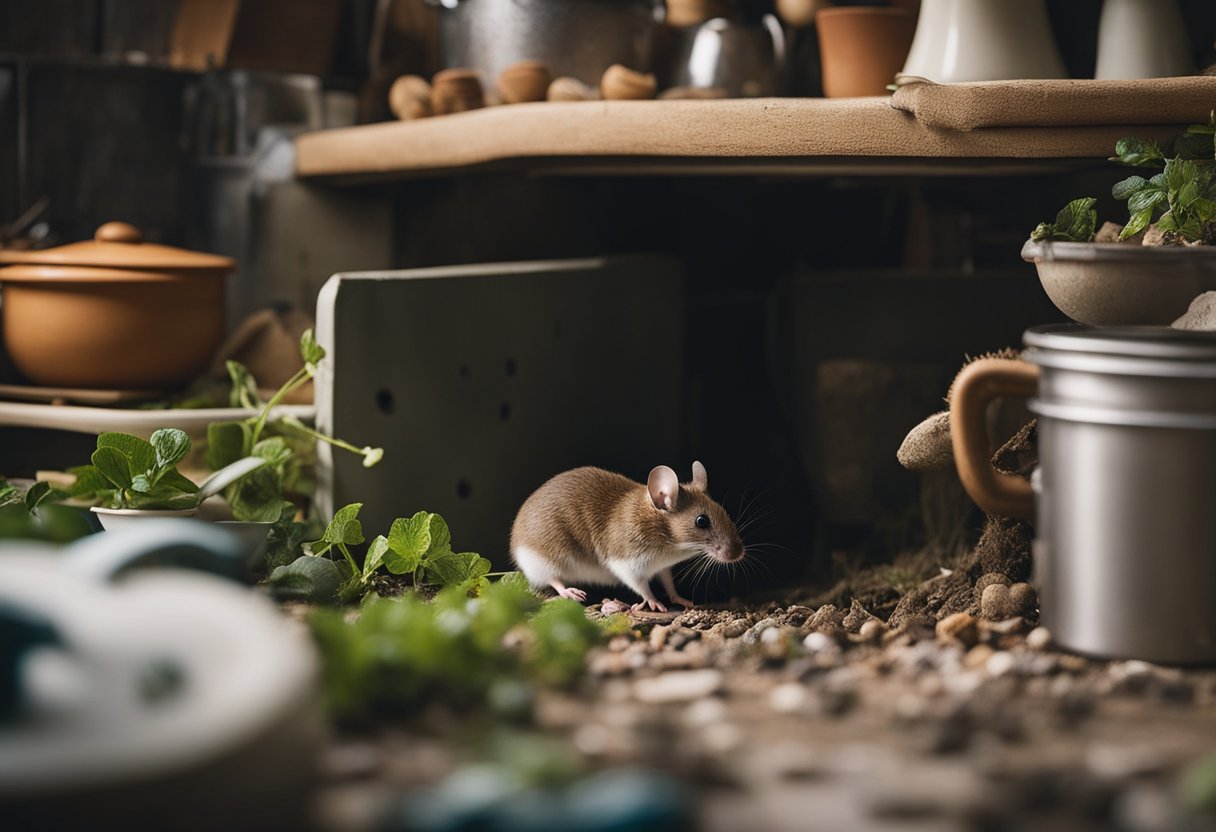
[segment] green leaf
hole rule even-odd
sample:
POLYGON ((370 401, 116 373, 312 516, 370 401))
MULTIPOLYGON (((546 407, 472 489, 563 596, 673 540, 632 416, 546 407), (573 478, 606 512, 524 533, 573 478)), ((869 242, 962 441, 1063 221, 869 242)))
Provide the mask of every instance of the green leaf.
POLYGON ((299 342, 300 354, 306 365, 311 365, 315 368, 325 356, 325 351, 316 341, 314 333, 312 329, 308 329, 302 335, 299 342))
POLYGON ((1135 175, 1122 180, 1114 185, 1111 192, 1113 197, 1118 200, 1124 200, 1136 193, 1147 187, 1150 183, 1143 177, 1135 175))
POLYGON ((430 545, 427 552, 436 552, 451 548, 451 537, 450 530, 446 522, 440 515, 432 513, 430 516, 429 528, 430 534, 430 545))
POLYGON ((1040 223, 1031 234, 1032 240, 1059 240, 1081 242, 1087 242, 1093 237, 1097 216, 1095 208, 1096 199, 1087 197, 1072 200, 1058 213, 1054 223, 1040 223))
POLYGON ((426 561, 426 578, 428 582, 448 586, 456 585, 484 577, 491 569, 491 562, 475 553, 470 552, 458 553, 448 551, 429 556, 426 561))
POLYGON ((110 446, 103 446, 96 449, 91 456, 91 461, 96 470, 110 482, 114 488, 127 489, 132 485, 132 461, 128 456, 116 447, 110 446))
POLYGON ((282 473, 272 466, 262 466, 243 477, 226 492, 230 506, 236 519, 264 522, 277 522, 291 504, 282 497, 282 473))
POLYGON ((156 451, 150 443, 138 437, 127 434, 115 432, 108 432, 100 434, 97 440, 97 449, 110 448, 115 449, 122 453, 129 461, 131 475, 142 472, 147 472, 154 468, 156 459, 156 451))
POLYGON ((115 485, 93 465, 87 465, 69 469, 68 473, 75 475, 75 481, 68 490, 68 496, 74 497, 91 495, 101 491, 111 490, 115 485))
POLYGON ((213 470, 218 470, 248 455, 248 446, 251 437, 249 425, 241 421, 213 422, 208 425, 207 437, 208 443, 206 459, 207 465, 213 470))
POLYGON ((379 534, 370 545, 363 564, 363 575, 364 581, 377 571, 384 563, 386 553, 390 551, 389 543, 386 537, 379 534))
POLYGON ((133 494, 128 503, 131 508, 155 510, 182 510, 196 508, 199 501, 195 495, 185 494, 173 488, 159 484, 146 494, 139 493, 133 494))
POLYGON ((1168 211, 1159 218, 1156 223, 1159 230, 1163 232, 1173 231, 1177 230, 1176 216, 1172 211, 1168 211))
POLYGON ((362 507, 363 503, 351 503, 338 510, 328 525, 323 536, 324 540, 333 544, 341 543, 351 545, 363 543, 364 539, 361 523, 358 519, 358 515, 362 507))
POLYGON ((1197 167, 1193 161, 1174 158, 1166 161, 1163 173, 1170 192, 1177 192, 1189 181, 1195 178, 1197 174, 1197 167))
POLYGON ((420 511, 409 518, 398 518, 392 523, 388 537, 389 550, 385 555, 385 563, 389 571, 394 574, 409 574, 417 569, 426 553, 432 548, 431 513, 424 511, 420 511))
POLYGON ((292 456, 292 451, 283 438, 275 436, 259 441, 252 451, 252 455, 267 460, 270 465, 284 465, 292 456))
POLYGON ((1188 130, 1177 138, 1174 145, 1177 155, 1186 159, 1212 161, 1216 156, 1211 125, 1192 125, 1188 130))
POLYGON ((258 391, 256 381, 248 369, 242 363, 232 360, 227 360, 226 366, 232 385, 229 398, 230 406, 254 410, 259 410, 262 406, 258 391))
POLYGON ((132 477, 130 486, 130 490, 140 494, 147 494, 153 489, 153 482, 146 474, 140 473, 132 477))
POLYGON ((1123 229, 1119 236, 1121 240, 1129 238, 1139 233, 1144 230, 1151 224, 1153 209, 1150 207, 1142 210, 1131 215, 1128 222, 1123 229))
POLYGON ((336 600, 342 581, 342 576, 336 565, 328 559, 304 556, 285 566, 279 566, 271 572, 268 582, 272 595, 278 600, 295 600, 319 603, 328 603, 336 600))
POLYGON ((170 468, 163 473, 157 485, 168 486, 185 493, 194 494, 199 491, 199 486, 187 477, 182 474, 175 468, 170 468))
POLYGON ((1197 200, 1201 197, 1201 186, 1199 181, 1192 179, 1182 185, 1177 194, 1176 204, 1184 209, 1188 208, 1197 200))
POLYGON ((502 586, 508 588, 525 590, 531 593, 531 586, 527 579, 522 572, 516 571, 505 573, 497 583, 502 586))
POLYGON ((21 505, 25 503, 20 488, 10 483, 5 483, 0 486, 0 507, 12 505, 21 505))
MULTIPOLYGON (((42 502, 52 495, 52 489, 49 483, 40 480, 30 487, 26 493, 24 499, 25 508, 32 513, 38 506, 42 502)), ((0 505, 4 502, 0 499, 0 505)))
POLYGON ((188 454, 191 448, 191 441, 186 433, 180 429, 170 428, 156 430, 150 437, 150 443, 155 451, 155 468, 164 468, 177 464, 188 454))
POLYGON ((1163 191, 1153 188, 1149 188, 1133 194, 1128 200, 1128 206, 1129 214, 1137 213, 1145 209, 1153 209, 1159 204, 1166 200, 1167 196, 1163 191))
POLYGON ((1116 155, 1109 160, 1132 166, 1143 166, 1156 165, 1162 161, 1164 157, 1162 150, 1155 142, 1135 137, 1125 137, 1117 141, 1115 151, 1116 155))

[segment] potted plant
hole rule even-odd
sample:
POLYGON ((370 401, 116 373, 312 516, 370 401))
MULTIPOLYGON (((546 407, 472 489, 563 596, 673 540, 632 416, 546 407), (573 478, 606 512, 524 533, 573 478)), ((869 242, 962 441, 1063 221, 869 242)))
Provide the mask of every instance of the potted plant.
POLYGON ((1098 228, 1094 197, 1073 200, 1058 213, 1054 221, 1039 223, 1022 249, 1023 259, 1035 263, 1044 289, 1055 305, 1072 319, 1088 325, 1169 325, 1182 315, 1198 295, 1216 289, 1216 113, 1207 124, 1192 125, 1174 141, 1170 157, 1155 142, 1129 137, 1118 141, 1112 161, 1144 170, 1149 176, 1134 174, 1114 184, 1111 195, 1129 205, 1126 223, 1106 223, 1098 228))

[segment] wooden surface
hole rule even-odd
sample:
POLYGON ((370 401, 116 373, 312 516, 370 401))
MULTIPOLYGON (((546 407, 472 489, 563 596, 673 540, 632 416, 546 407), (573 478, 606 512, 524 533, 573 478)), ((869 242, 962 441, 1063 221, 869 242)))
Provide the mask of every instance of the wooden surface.
POLYGON ((1117 139, 1130 133, 1160 140, 1178 132, 1179 126, 1112 126, 994 128, 964 132, 926 127, 882 97, 853 99, 787 98, 698 101, 610 101, 521 104, 408 122, 391 122, 306 134, 297 139, 296 175, 354 181, 393 179, 479 169, 521 168, 571 173, 724 173, 792 175, 924 173, 964 175, 1039 167, 1046 161, 1102 159, 1110 155, 1117 139))

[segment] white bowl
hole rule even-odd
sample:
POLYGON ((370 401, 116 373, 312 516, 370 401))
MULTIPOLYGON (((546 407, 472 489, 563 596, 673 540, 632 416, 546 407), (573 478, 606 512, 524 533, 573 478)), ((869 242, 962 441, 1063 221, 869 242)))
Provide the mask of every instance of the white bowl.
MULTIPOLYGON (((96 514, 103 528, 107 531, 131 528, 151 518, 193 518, 198 509, 177 510, 113 509, 92 506, 91 511, 96 514)), ((228 520, 222 520, 213 522, 239 537, 249 554, 248 564, 256 567, 264 554, 272 524, 272 522, 228 520)))

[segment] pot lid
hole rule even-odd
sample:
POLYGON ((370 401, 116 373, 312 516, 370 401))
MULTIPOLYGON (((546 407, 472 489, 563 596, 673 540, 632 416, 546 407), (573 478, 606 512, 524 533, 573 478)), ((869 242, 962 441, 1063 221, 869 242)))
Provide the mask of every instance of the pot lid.
MULTIPOLYGON (((1196 331, 1153 326, 1089 327, 1073 323, 1032 327, 1023 334, 1026 347, 1047 352, 1063 352, 1105 356, 1191 362, 1216 362, 1216 331, 1196 331)), ((1034 363, 1042 363, 1032 356, 1034 363)))
POLYGON ((231 258, 145 242, 142 233, 135 226, 122 222, 108 222, 98 228, 93 239, 37 251, 0 251, 0 264, 22 264, 44 266, 92 267, 165 271, 212 270, 233 271, 236 262, 231 258))

